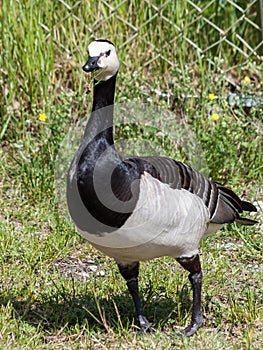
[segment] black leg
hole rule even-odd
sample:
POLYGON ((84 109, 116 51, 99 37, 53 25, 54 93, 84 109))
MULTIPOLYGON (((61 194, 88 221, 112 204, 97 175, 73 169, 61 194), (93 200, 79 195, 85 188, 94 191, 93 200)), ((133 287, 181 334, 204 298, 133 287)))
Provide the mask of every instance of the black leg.
POLYGON ((176 259, 186 270, 190 272, 189 277, 192 286, 193 294, 193 308, 191 320, 190 324, 184 329, 183 334, 187 336, 190 336, 196 333, 196 332, 203 324, 203 316, 201 299, 202 283, 202 271, 199 256, 198 254, 190 258, 186 257, 177 258, 176 259))
POLYGON ((134 262, 129 264, 118 262, 117 262, 119 269, 119 270, 121 274, 125 279, 126 280, 128 289, 133 299, 141 329, 142 330, 140 331, 144 333, 148 331, 152 331, 151 325, 147 319, 144 315, 139 295, 138 286, 139 263, 140 262, 134 262))

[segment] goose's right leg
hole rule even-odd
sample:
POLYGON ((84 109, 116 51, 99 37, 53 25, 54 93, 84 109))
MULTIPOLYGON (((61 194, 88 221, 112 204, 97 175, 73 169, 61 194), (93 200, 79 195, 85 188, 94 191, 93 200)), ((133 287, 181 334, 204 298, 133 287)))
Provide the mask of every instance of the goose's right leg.
POLYGON ((134 262, 129 264, 127 263, 122 263, 118 261, 117 263, 118 265, 119 271, 126 281, 128 289, 133 299, 137 314, 142 334, 143 333, 151 331, 152 331, 152 329, 151 325, 145 316, 142 307, 139 295, 138 286, 139 263, 140 262, 134 262))

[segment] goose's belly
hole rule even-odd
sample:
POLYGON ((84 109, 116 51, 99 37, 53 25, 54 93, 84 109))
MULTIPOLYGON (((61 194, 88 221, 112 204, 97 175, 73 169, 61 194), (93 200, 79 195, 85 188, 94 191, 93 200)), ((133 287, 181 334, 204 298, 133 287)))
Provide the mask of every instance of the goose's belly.
POLYGON ((98 249, 106 254, 124 262, 146 260, 166 255, 175 257, 184 256, 191 256, 197 253, 200 241, 205 234, 209 221, 209 213, 201 198, 185 190, 172 189, 169 185, 162 183, 147 173, 141 176, 140 185, 140 192, 137 204, 133 212, 122 227, 113 232, 99 235, 91 234, 84 231, 80 231, 83 237, 98 249))

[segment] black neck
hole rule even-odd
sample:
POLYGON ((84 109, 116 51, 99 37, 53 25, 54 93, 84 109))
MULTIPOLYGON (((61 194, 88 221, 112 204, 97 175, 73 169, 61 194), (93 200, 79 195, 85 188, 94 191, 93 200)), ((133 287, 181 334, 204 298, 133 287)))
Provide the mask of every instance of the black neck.
POLYGON ((130 167, 125 165, 114 146, 113 133, 113 117, 114 95, 116 75, 107 81, 98 82, 94 81, 94 101, 91 115, 86 128, 85 135, 71 169, 77 169, 76 173, 76 177, 72 177, 71 183, 76 178, 77 187, 74 188, 67 194, 76 197, 70 208, 71 215, 76 218, 75 220, 80 228, 91 233, 111 232, 122 226, 133 211, 137 201, 139 192, 138 188, 139 184, 137 180, 139 177, 136 165, 132 168, 131 174, 129 174, 130 167), (132 199, 128 212, 120 210, 119 201, 129 201, 132 199), (131 184, 136 183, 135 187, 131 191, 131 184), (74 203, 80 203, 79 208, 74 203))
POLYGON ((115 90, 116 78, 117 74, 116 74, 108 80, 106 81, 98 81, 94 79, 94 90, 93 103, 92 112, 101 108, 103 108, 114 104, 114 96, 115 90))
POLYGON ((113 118, 114 102, 114 98, 116 79, 117 74, 116 74, 107 81, 98 81, 94 80, 94 91, 92 112, 86 128, 86 134, 90 140, 99 135, 100 137, 106 140, 109 145, 113 145, 113 118))

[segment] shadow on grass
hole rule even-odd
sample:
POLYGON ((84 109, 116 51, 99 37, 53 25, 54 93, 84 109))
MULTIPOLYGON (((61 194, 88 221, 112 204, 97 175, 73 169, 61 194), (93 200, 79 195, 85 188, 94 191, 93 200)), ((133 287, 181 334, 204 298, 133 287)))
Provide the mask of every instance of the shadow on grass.
MULTIPOLYGON (((116 295, 109 298, 97 299, 93 294, 87 294, 80 297, 74 297, 70 294, 64 294, 61 301, 61 294, 55 294, 51 296, 42 295, 43 302, 39 302, 33 299, 19 300, 11 296, 5 297, 0 297, 0 305, 4 305, 11 304, 14 309, 16 318, 18 317, 24 322, 41 328, 47 331, 52 331, 66 327, 86 324, 89 330, 97 331, 110 329, 117 330, 121 328, 128 329, 133 325, 137 325, 137 321, 135 309, 129 293, 126 292, 120 295, 116 295)), ((147 317, 154 327, 165 324, 168 319, 176 320, 178 316, 176 305, 172 298, 158 296, 152 301, 143 303, 144 310, 147 317)), ((181 292, 177 292, 176 298, 180 304, 180 317, 184 317, 188 314, 191 303, 189 296, 190 289, 184 287, 181 292)))

